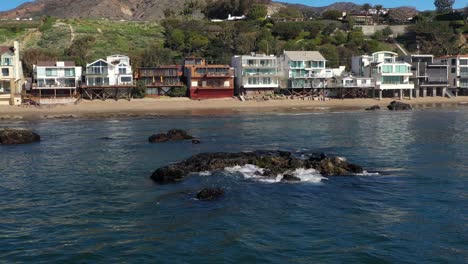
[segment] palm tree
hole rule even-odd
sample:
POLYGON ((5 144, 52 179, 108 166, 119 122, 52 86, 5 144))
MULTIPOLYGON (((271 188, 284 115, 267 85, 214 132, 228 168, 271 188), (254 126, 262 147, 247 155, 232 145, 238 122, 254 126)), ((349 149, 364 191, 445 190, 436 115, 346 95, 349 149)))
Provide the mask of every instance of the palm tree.
POLYGON ((363 5, 361 9, 364 11, 365 11, 365 24, 368 24, 367 18, 369 11, 369 10, 371 7, 371 5, 367 3, 363 4, 363 5))
POLYGON ((380 21, 380 11, 382 11, 383 7, 382 5, 375 5, 374 9, 375 8, 377 12, 377 23, 381 22, 380 21))

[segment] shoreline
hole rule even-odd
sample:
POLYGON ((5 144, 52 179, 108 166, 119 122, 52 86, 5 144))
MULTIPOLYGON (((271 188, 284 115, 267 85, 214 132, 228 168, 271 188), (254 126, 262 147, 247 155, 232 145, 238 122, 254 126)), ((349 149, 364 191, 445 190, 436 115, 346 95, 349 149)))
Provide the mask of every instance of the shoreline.
MULTIPOLYGON (((213 99, 197 101, 186 98, 146 98, 144 99, 134 99, 130 101, 82 101, 78 104, 62 105, 22 106, 0 106, 0 120, 28 120, 81 118, 86 119, 95 119, 141 117, 182 116, 211 116, 245 114, 292 113, 317 112, 346 111, 362 111, 366 108, 378 104, 384 111, 389 103, 396 99, 386 98, 382 100, 370 99, 332 99, 328 101, 291 100, 247 101, 243 102, 236 99, 213 99)), ((468 96, 461 96, 450 99, 442 97, 430 97, 406 99, 400 101, 411 104, 416 109, 447 107, 468 106, 468 96)))

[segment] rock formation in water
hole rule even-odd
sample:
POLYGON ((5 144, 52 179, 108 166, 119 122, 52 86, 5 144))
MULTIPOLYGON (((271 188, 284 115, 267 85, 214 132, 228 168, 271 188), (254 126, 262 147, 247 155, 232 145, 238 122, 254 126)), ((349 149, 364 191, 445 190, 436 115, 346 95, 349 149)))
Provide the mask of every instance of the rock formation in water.
POLYGON ((27 144, 40 141, 40 136, 32 131, 27 129, 15 129, 5 128, 7 129, 0 130, 0 144, 10 145, 21 144, 27 144))
MULTIPOLYGON (((310 169, 314 169, 324 176, 332 176, 351 175, 355 173, 363 173, 362 167, 349 163, 343 159, 338 157, 329 157, 322 153, 313 155, 307 159, 301 159, 293 156, 292 152, 280 151, 257 151, 251 152, 228 153, 224 152, 212 153, 203 153, 195 155, 183 161, 162 167, 153 172, 151 179, 160 184, 173 183, 181 181, 188 175, 192 173, 208 171, 221 171, 228 167, 241 166, 251 164, 263 169, 259 176, 273 178, 279 175, 291 174, 294 170, 302 168, 310 169)), ((293 177, 286 177, 285 181, 289 181, 298 180, 298 178, 291 175, 293 177)))
POLYGON ((371 111, 376 110, 380 110, 381 109, 379 105, 374 105, 372 106, 367 108, 364 110, 371 111))
POLYGON ((225 192, 223 188, 205 188, 203 189, 197 193, 197 199, 204 201, 211 201, 219 198, 224 195, 225 192))
POLYGON ((172 141, 189 140, 194 139, 194 137, 190 135, 185 131, 180 129, 172 129, 165 133, 161 133, 150 136, 148 139, 150 143, 159 143, 163 142, 172 141))
POLYGON ((386 107, 390 110, 395 111, 408 110, 412 110, 412 106, 410 104, 394 101, 393 101, 386 107))

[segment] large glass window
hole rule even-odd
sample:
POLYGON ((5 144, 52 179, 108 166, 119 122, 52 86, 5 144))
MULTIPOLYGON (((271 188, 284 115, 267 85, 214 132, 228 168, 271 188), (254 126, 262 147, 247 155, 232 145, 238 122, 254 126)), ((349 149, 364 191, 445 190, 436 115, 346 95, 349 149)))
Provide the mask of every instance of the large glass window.
POLYGON ((382 73, 392 73, 393 71, 393 66, 391 65, 384 65, 380 68, 382 69, 382 73))
POLYGON ((397 65, 396 68, 396 72, 399 73, 406 73, 410 72, 408 70, 408 66, 404 65, 397 65))
POLYGON ((119 74, 127 74, 126 68, 124 67, 120 67, 119 70, 119 74))
POLYGON ((468 59, 460 59, 460 65, 468 65, 468 59))
POLYGON ((51 68, 47 68, 46 71, 46 76, 51 77, 57 76, 57 69, 51 68))
POLYGON ((383 76, 382 79, 382 83, 385 84, 402 84, 403 82, 403 77, 399 76, 383 76))
POLYGON ((65 69, 65 76, 68 77, 74 77, 75 75, 75 69, 65 69))
POLYGON ((131 83, 132 82, 132 78, 130 77, 121 77, 121 82, 124 83, 131 83))

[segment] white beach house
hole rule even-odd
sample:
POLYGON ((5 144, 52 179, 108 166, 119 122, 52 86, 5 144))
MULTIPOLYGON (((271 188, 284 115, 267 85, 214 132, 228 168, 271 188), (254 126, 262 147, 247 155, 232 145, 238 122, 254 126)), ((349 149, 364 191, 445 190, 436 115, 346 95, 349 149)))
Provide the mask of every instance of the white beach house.
POLYGON ((22 64, 20 60, 20 51, 19 42, 15 41, 13 46, 0 46, 0 105, 17 105, 21 104, 21 96, 22 86, 24 82, 24 78, 23 73, 22 64))
POLYGON ((33 65, 34 79, 32 90, 33 95, 38 96, 41 103, 69 103, 74 102, 82 77, 82 67, 78 66, 77 67, 73 61, 38 61, 37 64, 33 65))
POLYGON ((354 56, 352 59, 352 71, 354 75, 362 77, 372 77, 375 81, 375 86, 376 90, 379 94, 379 99, 383 96, 388 96, 393 97, 397 92, 402 100, 405 93, 411 98, 413 93, 414 85, 409 79, 412 75, 411 68, 411 64, 397 60, 398 53, 386 51, 379 51, 381 52, 376 52, 370 55, 354 56))
POLYGON ((102 59, 97 60, 91 63, 86 65, 86 86, 114 86, 133 85, 133 75, 132 68, 130 62, 130 57, 123 55, 113 55, 107 57, 106 60, 102 59))
POLYGON ((234 67, 236 75, 235 80, 235 86, 237 94, 245 94, 249 95, 258 94, 269 94, 274 93, 275 89, 278 89, 279 85, 278 64, 278 58, 273 55, 257 54, 253 53, 250 55, 237 55, 232 57, 231 64, 234 67))

